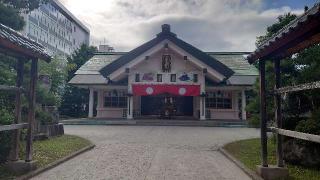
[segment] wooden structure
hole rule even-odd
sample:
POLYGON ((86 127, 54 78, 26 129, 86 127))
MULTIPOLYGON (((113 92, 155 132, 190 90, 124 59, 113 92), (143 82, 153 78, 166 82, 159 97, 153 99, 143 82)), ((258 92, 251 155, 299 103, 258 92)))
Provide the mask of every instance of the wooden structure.
POLYGON ((320 88, 320 82, 316 82, 288 87, 281 87, 281 74, 280 61, 286 57, 290 57, 294 54, 302 51, 302 50, 320 42, 320 4, 315 4, 315 6, 294 20, 269 39, 265 40, 258 48, 258 49, 247 57, 249 63, 259 62, 260 80, 260 96, 261 100, 260 105, 261 131, 262 159, 262 167, 268 167, 267 156, 267 130, 271 131, 277 134, 277 167, 284 167, 283 159, 282 140, 282 136, 286 136, 320 143, 320 136, 286 130, 282 129, 281 95, 281 94, 320 88), (274 91, 270 93, 274 96, 275 106, 275 118, 277 127, 267 128, 266 104, 265 69, 265 63, 268 59, 274 62, 275 83, 276 81, 274 91))
POLYGON ((20 129, 26 128, 28 129, 27 134, 26 153, 25 162, 32 162, 32 151, 33 131, 35 120, 35 90, 38 78, 38 59, 45 60, 46 62, 50 62, 51 58, 45 51, 44 47, 30 39, 15 31, 1 24, 0 25, 0 53, 13 57, 17 59, 17 78, 15 87, 11 86, 4 85, 0 85, 0 90, 11 91, 16 91, 15 110, 15 120, 13 125, 0 126, 0 131, 13 131, 12 146, 10 154, 9 160, 14 162, 19 160, 19 147, 20 129), (22 93, 26 91, 22 88, 24 73, 24 64, 29 61, 32 61, 31 64, 29 94, 27 95, 29 102, 28 123, 21 123, 21 101, 22 93))

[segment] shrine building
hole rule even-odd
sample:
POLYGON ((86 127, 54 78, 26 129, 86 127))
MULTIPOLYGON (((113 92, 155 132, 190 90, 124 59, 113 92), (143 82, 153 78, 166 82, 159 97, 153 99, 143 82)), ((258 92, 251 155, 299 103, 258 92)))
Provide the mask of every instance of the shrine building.
POLYGON ((247 98, 246 92, 252 89, 255 82, 258 76, 258 72, 256 68, 248 63, 244 58, 249 54, 245 52, 204 52, 180 39, 172 32, 168 24, 164 24, 160 33, 153 39, 145 43, 129 52, 98 52, 77 71, 69 83, 80 88, 85 88, 90 90, 89 101, 89 117, 112 119, 167 118, 178 119, 221 120, 236 120, 234 121, 246 120, 247 115, 245 110, 247 98))

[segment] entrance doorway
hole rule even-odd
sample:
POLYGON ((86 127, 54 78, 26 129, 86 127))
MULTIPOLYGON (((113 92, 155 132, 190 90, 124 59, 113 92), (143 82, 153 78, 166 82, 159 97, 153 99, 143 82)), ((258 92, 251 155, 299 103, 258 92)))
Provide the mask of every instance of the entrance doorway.
POLYGON ((158 96, 141 96, 141 115, 147 116, 151 115, 155 115, 160 116, 162 115, 166 105, 167 100, 171 101, 174 113, 174 116, 193 116, 193 97, 191 96, 170 96, 160 95, 158 96))

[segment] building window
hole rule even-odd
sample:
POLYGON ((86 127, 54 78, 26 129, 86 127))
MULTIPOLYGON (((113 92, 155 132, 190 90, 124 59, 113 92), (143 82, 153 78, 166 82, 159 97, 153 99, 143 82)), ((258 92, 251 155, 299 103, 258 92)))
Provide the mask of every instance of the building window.
POLYGON ((140 74, 135 74, 135 82, 140 82, 140 74))
POLYGON ((208 95, 206 99, 206 106, 207 108, 218 109, 232 109, 232 93, 230 92, 225 92, 217 91, 215 92, 208 92, 208 95))
POLYGON ((157 74, 157 82, 162 82, 162 74, 157 74))
POLYGON ((170 82, 176 82, 176 74, 171 74, 170 80, 172 81, 170 82))
POLYGON ((198 74, 193 74, 193 82, 197 83, 198 81, 198 74))
POLYGON ((113 90, 111 91, 107 91, 105 94, 105 98, 104 107, 115 108, 126 108, 127 106, 127 96, 125 91, 113 90))

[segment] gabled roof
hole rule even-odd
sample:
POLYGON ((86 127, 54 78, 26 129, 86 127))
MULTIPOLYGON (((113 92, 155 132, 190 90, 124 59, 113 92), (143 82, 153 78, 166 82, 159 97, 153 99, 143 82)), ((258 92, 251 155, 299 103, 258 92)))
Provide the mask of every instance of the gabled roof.
POLYGON ((20 33, 2 24, 0 24, 0 49, 2 49, 6 52, 9 52, 17 55, 22 56, 29 58, 39 58, 48 62, 51 60, 51 56, 47 53, 44 47, 38 43, 24 36, 20 33))
MULTIPOLYGON (((259 74, 257 69, 252 65, 251 65, 246 61, 245 56, 249 54, 249 52, 207 52, 205 53, 211 56, 231 69, 235 72, 228 80, 231 85, 252 85, 255 81, 259 74)), ((75 74, 75 75, 69 83, 72 84, 79 85, 88 84, 86 85, 95 84, 106 84, 107 79, 100 74, 100 70, 109 64, 115 61, 127 53, 125 52, 98 52, 88 61, 82 66, 79 69, 75 74)))
POLYGON ((178 38, 177 38, 176 34, 172 33, 170 30, 170 26, 166 24, 162 26, 162 32, 157 35, 157 37, 146 43, 136 48, 124 55, 107 65, 102 69, 100 71, 102 75, 106 77, 121 67, 130 62, 159 43, 166 39, 170 41, 180 48, 182 49, 204 63, 218 72, 227 78, 228 78, 235 73, 229 68, 225 65, 213 57, 212 57, 191 45, 178 38))

